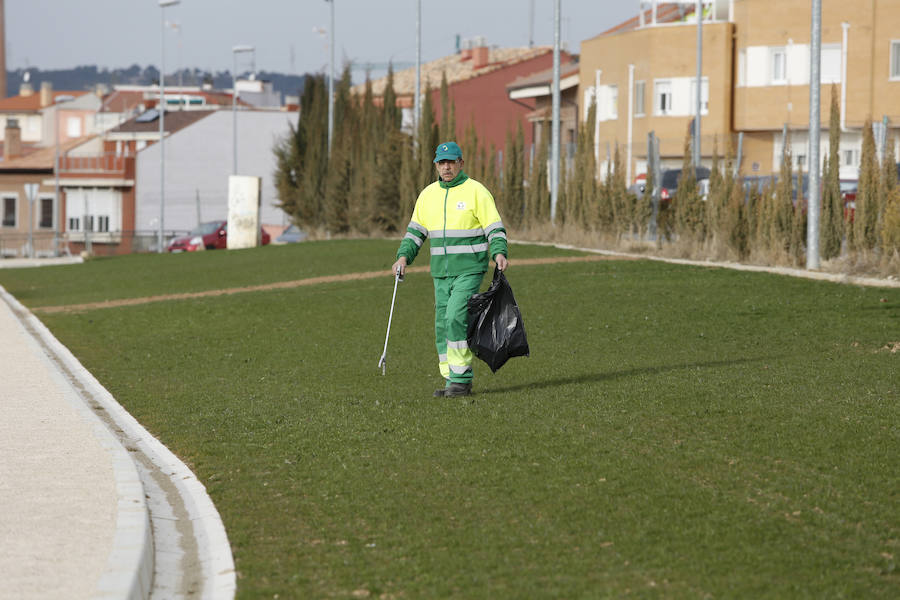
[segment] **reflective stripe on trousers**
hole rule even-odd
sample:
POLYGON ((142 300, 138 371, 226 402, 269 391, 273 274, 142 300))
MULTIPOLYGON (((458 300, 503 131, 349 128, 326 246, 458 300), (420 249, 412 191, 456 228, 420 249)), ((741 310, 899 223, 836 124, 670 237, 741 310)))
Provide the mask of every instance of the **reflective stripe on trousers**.
POLYGON ((433 278, 435 291, 435 340, 441 374, 444 378, 457 383, 470 383, 472 379, 472 368, 473 354, 467 345, 466 334, 468 321, 467 302, 472 295, 478 292, 484 273, 476 273, 451 277, 433 278))

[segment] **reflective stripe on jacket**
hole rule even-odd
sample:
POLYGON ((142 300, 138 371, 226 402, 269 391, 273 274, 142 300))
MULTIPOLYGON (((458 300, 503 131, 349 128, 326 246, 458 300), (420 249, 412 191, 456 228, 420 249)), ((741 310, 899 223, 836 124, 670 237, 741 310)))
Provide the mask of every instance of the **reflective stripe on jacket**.
POLYGON ((406 233, 401 243, 396 257, 405 256, 409 265, 414 261, 426 238, 430 238, 431 270, 432 277, 445 277, 487 271, 490 259, 499 253, 507 257, 507 245, 506 232, 492 196, 485 186, 469 177, 461 183, 452 187, 442 187, 439 180, 426 187, 419 195, 406 233))

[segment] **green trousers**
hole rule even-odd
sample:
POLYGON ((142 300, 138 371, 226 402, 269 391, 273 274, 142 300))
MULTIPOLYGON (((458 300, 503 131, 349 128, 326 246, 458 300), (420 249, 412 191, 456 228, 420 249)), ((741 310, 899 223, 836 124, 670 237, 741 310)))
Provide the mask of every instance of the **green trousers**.
POLYGON ((435 293, 435 340, 441 375, 450 382, 467 384, 472 382, 473 375, 472 369, 473 353, 469 350, 466 338, 468 321, 467 302, 472 295, 478 292, 484 273, 477 273, 455 276, 433 278, 435 293))

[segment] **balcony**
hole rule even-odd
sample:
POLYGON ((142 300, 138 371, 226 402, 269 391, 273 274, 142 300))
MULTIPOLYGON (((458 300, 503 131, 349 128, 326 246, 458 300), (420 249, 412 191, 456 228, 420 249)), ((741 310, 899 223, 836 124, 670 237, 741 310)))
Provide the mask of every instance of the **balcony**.
POLYGON ((102 153, 104 154, 79 156, 65 155, 60 157, 60 176, 67 177, 94 177, 128 179, 133 179, 135 171, 135 156, 116 155, 115 153, 102 153))

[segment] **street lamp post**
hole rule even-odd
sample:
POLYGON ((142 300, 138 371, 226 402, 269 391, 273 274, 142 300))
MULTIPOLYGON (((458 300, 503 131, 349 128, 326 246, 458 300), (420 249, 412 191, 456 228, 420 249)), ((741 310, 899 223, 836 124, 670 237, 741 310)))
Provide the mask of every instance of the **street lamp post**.
POLYGON ((165 94, 165 37, 166 29, 165 8, 179 4, 181 0, 158 0, 162 15, 161 42, 161 61, 159 82, 160 86, 159 116, 160 156, 160 209, 158 239, 158 253, 164 252, 164 222, 165 200, 165 110, 166 107, 165 94))
POLYGON ((330 37, 329 50, 329 79, 328 94, 329 98, 328 111, 328 129, 327 145, 329 157, 331 149, 333 135, 334 113, 334 92, 333 88, 334 74, 334 0, 326 0, 330 5, 330 26, 329 33, 330 37))
POLYGON ((240 53, 255 52, 255 47, 248 45, 237 45, 232 47, 233 57, 233 62, 232 79, 233 83, 232 90, 232 110, 233 132, 233 163, 232 174, 237 176, 238 158, 237 117, 236 107, 237 91, 237 55, 240 53))

